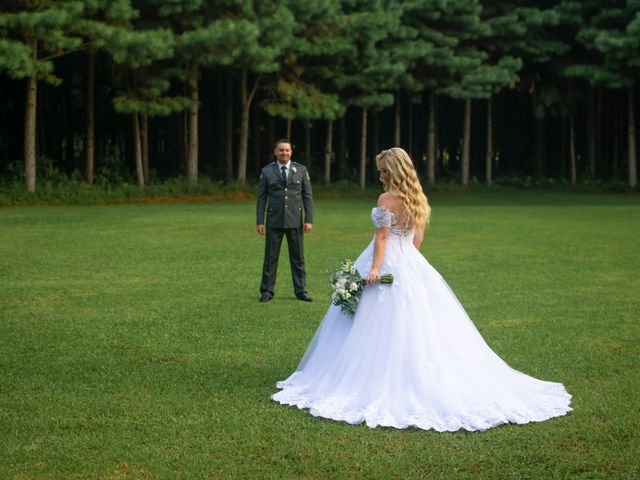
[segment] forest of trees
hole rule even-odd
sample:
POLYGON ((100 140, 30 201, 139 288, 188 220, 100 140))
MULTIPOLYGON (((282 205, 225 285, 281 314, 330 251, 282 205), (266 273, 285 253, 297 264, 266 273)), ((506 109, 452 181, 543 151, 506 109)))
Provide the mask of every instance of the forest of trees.
POLYGON ((640 1, 570 0, 96 0, 3 0, 0 5, 0 173, 1 181, 22 182, 30 193, 36 191, 38 176, 55 174, 96 184, 135 180, 140 185, 182 175, 195 184, 200 176, 241 184, 255 180, 262 165, 271 160, 274 140, 291 137, 295 159, 308 165, 315 182, 356 181, 363 188, 375 178, 374 155, 381 149, 400 144, 411 153, 426 185, 442 180, 491 183, 502 177, 560 178, 573 185, 582 180, 618 181, 637 188, 636 146, 637 86, 640 70, 640 1))

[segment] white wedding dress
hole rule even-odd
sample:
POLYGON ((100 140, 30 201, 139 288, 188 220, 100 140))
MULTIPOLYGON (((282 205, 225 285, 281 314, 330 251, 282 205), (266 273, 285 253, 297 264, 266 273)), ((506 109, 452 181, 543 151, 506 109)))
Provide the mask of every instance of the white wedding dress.
MULTIPOLYGON (((295 372, 287 379, 276 384, 280 391, 271 397, 277 402, 308 409, 312 415, 355 424, 365 422, 370 427, 382 426, 399 428, 414 427, 439 431, 484 430, 505 423, 521 424, 546 420, 569 413, 571 397, 562 384, 538 380, 513 369, 490 349, 445 281, 412 244, 414 230, 399 228, 392 213, 381 207, 372 210, 374 227, 391 226, 381 273, 392 273, 395 281, 390 285, 376 284, 365 288, 354 318, 345 316, 337 305, 330 307, 295 372)), ((373 240, 354 263, 363 277, 369 272, 373 258, 373 240)))

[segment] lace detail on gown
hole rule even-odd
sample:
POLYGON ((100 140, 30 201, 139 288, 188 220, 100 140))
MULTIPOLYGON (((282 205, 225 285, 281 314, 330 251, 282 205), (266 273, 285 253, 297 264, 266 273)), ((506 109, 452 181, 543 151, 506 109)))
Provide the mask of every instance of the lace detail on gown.
MULTIPOLYGON (((276 384, 280 391, 271 397, 280 403, 309 409, 312 415, 355 424, 365 422, 369 427, 384 426, 399 428, 415 427, 440 431, 483 430, 505 423, 521 424, 545 420, 569 413, 571 396, 560 383, 539 380, 513 369, 490 349, 445 281, 412 244, 414 229, 398 228, 394 214, 383 207, 372 209, 371 217, 376 228, 391 226, 381 272, 394 274, 392 285, 375 285, 365 288, 353 319, 342 314, 339 307, 331 305, 294 373, 287 379, 276 384)), ((373 259, 373 240, 354 263, 358 272, 369 272, 373 259)))
POLYGON ((414 228, 407 228, 407 224, 401 227, 398 224, 395 214, 387 209, 383 206, 379 207, 375 207, 372 209, 371 216, 372 221, 375 228, 390 227, 391 234, 399 236, 413 237, 414 232, 414 228))
POLYGON ((397 224, 397 222, 394 214, 385 207, 381 206, 382 207, 373 207, 371 214, 371 218, 375 228, 391 227, 397 224))

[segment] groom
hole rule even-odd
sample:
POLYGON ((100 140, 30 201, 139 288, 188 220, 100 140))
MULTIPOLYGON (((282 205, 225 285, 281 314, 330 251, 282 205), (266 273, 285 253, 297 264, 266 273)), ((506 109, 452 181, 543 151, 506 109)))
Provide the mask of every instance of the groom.
POLYGON ((311 302, 312 298, 306 294, 306 277, 303 244, 304 233, 309 233, 312 229, 312 219, 313 201, 310 180, 306 167, 291 160, 292 150, 290 142, 283 139, 276 142, 274 152, 277 161, 266 166, 261 170, 257 198, 257 231, 260 236, 266 235, 263 270, 260 288, 261 293, 260 302, 268 302, 273 298, 279 257, 283 236, 287 237, 288 250, 295 295, 299 300, 311 302), (265 208, 267 218, 265 227, 265 208))

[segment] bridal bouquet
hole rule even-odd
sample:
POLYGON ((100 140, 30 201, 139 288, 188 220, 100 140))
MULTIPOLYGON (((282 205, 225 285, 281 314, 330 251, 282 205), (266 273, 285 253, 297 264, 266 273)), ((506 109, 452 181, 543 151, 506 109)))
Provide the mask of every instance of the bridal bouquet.
MULTIPOLYGON (((340 268, 330 272, 330 283, 334 290, 332 294, 332 303, 337 306, 340 306, 342 312, 347 315, 354 316, 359 301, 367 281, 361 277, 354 264, 351 260, 346 259, 342 261, 340 268)), ((385 274, 380 276, 380 283, 389 284, 393 283, 393 276, 390 274, 385 274)))

